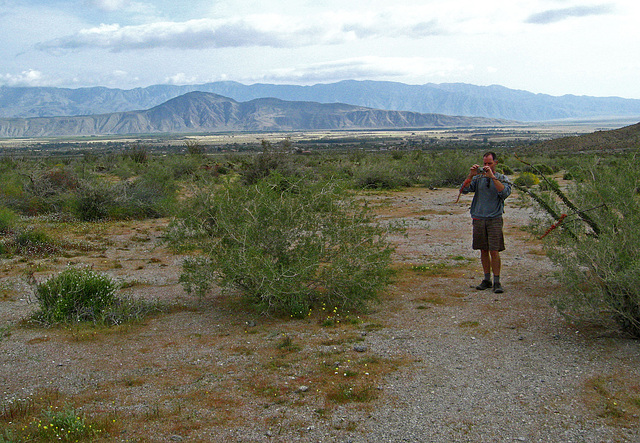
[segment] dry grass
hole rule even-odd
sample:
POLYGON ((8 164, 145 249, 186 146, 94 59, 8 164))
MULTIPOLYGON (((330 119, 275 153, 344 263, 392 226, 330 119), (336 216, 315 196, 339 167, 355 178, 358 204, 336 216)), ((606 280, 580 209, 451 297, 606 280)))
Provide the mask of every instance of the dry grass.
POLYGON ((640 415, 640 381, 627 371, 620 370, 607 374, 600 374, 594 375, 585 380, 583 384, 583 400, 589 410, 609 423, 622 426, 637 426, 640 415))

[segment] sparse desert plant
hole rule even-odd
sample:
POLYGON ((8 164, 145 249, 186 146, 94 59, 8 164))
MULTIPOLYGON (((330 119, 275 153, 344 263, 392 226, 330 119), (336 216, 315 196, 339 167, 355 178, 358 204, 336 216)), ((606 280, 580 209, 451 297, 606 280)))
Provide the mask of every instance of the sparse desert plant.
POLYGON ((470 166, 476 161, 475 157, 471 157, 467 154, 455 152, 440 152, 421 157, 419 165, 420 170, 419 172, 423 179, 424 185, 430 187, 453 186, 459 186, 464 180, 469 173, 470 166))
POLYGON ((116 299, 117 284, 108 276, 94 271, 88 268, 67 268, 67 269, 43 282, 35 285, 35 295, 40 307, 40 311, 36 313, 35 318, 48 324, 88 321, 96 321, 102 318, 103 311, 114 303, 116 299))
POLYGON ((42 418, 32 425, 34 428, 34 436, 41 441, 53 441, 74 442, 82 440, 90 440, 98 436, 103 431, 89 422, 82 412, 70 408, 66 408, 62 410, 45 410, 42 414, 42 418))
POLYGON ((0 206, 0 234, 5 234, 13 230, 18 220, 18 217, 16 213, 10 209, 2 206, 0 206))
POLYGON ((150 155, 149 150, 147 146, 141 145, 136 144, 131 146, 126 150, 124 154, 123 154, 125 158, 129 158, 136 163, 143 164, 148 162, 150 155))
MULTIPOLYGON (((557 276, 567 289, 555 295, 553 303, 561 313, 571 317, 586 318, 597 321, 613 319, 623 330, 640 338, 640 201, 635 193, 640 183, 637 173, 637 154, 630 154, 620 160, 616 166, 602 165, 592 168, 591 178, 576 184, 572 187, 566 202, 558 202, 559 210, 568 215, 562 225, 546 237, 551 259, 562 269, 557 276), (570 230, 563 229, 564 225, 572 226, 570 230)), ((557 220, 549 220, 549 224, 557 220)))
POLYGON ((355 175, 355 187, 362 189, 395 189, 412 185, 410 180, 404 175, 398 171, 390 168, 389 162, 382 164, 368 165, 367 167, 357 168, 355 175))
POLYGON ((521 187, 528 188, 537 184, 541 181, 539 179, 534 173, 528 172, 523 172, 514 180, 514 184, 521 187))
POLYGON ((53 254, 59 251, 58 243, 46 232, 40 229, 29 228, 17 232, 13 241, 13 248, 19 253, 25 255, 43 255, 53 254))
POLYGON ((546 164, 537 164, 532 167, 540 174, 549 175, 550 175, 554 173, 554 169, 550 166, 546 164))
POLYGON ((559 184, 556 179, 551 178, 547 178, 547 179, 540 182, 539 185, 539 189, 542 191, 552 191, 555 189, 559 189, 559 184))
POLYGON ((252 185, 274 173, 286 176, 299 176, 300 172, 294 163, 295 156, 290 155, 280 147, 275 147, 269 142, 263 139, 262 144, 262 152, 255 155, 243 157, 239 172, 244 183, 248 185, 252 185))
POLYGON ((239 289, 247 299, 262 310, 303 317, 310 307, 321 302, 340 307, 362 307, 367 300, 376 299, 378 293, 388 282, 391 249, 386 239, 386 230, 374 223, 367 209, 334 182, 310 183, 272 174, 267 178, 249 187, 236 183, 219 190, 206 190, 196 198, 181 220, 174 225, 172 237, 175 245, 182 247, 189 242, 204 251, 202 255, 186 261, 182 278, 186 290, 204 294, 216 280, 224 287, 239 289))
POLYGON ((198 141, 196 140, 189 139, 184 142, 187 152, 187 154, 191 155, 200 156, 204 154, 205 154, 205 150, 204 146, 200 145, 198 141))
POLYGON ((78 218, 83 221, 95 221, 103 219, 108 216, 108 208, 113 204, 114 198, 112 187, 105 183, 84 183, 76 196, 76 200, 75 211, 78 218))

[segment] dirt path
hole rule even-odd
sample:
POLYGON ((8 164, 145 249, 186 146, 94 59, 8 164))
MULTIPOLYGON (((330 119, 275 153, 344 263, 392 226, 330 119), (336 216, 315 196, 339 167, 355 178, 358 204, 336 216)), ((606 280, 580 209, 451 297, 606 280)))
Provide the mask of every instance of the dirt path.
POLYGON ((503 252, 503 284, 507 292, 498 295, 473 289, 481 277, 479 260, 470 248, 469 196, 455 205, 456 190, 414 189, 369 197, 382 219, 404 220, 408 235, 395 237, 398 277, 381 304, 359 321, 350 323, 342 312, 343 324, 327 327, 321 312, 306 320, 283 321, 239 311, 216 295, 202 301, 186 295, 178 283, 181 257, 171 255, 161 244, 163 222, 107 225, 94 238, 85 232, 68 233, 105 246, 69 259, 44 259, 29 263, 15 259, 2 261, 0 312, 0 381, 4 406, 26 398, 39 408, 38 396, 45 396, 45 404, 72 405, 92 416, 114 419, 107 441, 221 441, 232 442, 279 441, 397 442, 452 441, 639 442, 640 382, 640 342, 569 325, 550 308, 546 297, 557 288, 552 277, 553 268, 537 243, 523 229, 530 214, 513 195, 506 212, 507 251, 503 252), (171 306, 168 312, 141 324, 109 329, 43 329, 22 327, 17 323, 35 308, 28 302, 19 271, 29 266, 41 278, 65 266, 67 261, 89 264, 127 282, 132 296, 163 300, 171 306), (355 391, 365 386, 360 399, 348 391, 343 399, 334 395, 344 386, 355 391))

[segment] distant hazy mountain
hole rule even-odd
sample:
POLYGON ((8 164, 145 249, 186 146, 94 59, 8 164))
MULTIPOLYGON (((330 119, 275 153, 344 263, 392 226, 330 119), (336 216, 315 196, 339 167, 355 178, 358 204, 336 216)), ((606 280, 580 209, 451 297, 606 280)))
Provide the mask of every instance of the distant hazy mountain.
POLYGON ((458 127, 498 125, 508 123, 495 119, 464 117, 457 117, 401 111, 388 111, 343 104, 322 104, 314 102, 294 102, 271 98, 256 99, 242 103, 216 94, 200 92, 190 92, 147 110, 121 112, 95 115, 0 119, 0 137, 31 137, 123 134, 174 133, 191 132, 312 130, 458 127))
POLYGON ((97 87, 74 89, 52 88, 26 88, 0 87, 0 117, 41 117, 71 115, 88 115, 148 109, 181 95, 194 91, 209 92, 232 98, 240 102, 261 98, 277 98, 290 101, 306 101, 322 103, 342 103, 378 109, 465 116, 474 116, 524 121, 540 121, 575 118, 640 117, 640 100, 614 97, 597 97, 566 95, 554 96, 510 89, 500 86, 481 87, 462 83, 413 85, 391 82, 361 81, 343 81, 337 83, 306 86, 263 84, 246 85, 234 82, 221 82, 184 86, 160 85, 126 90, 97 87))

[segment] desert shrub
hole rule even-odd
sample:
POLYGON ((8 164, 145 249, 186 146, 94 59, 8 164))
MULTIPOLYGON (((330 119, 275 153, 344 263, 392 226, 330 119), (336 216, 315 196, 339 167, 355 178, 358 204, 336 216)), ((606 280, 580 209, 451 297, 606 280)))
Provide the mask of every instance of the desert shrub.
POLYGON ((55 190, 66 190, 75 189, 78 185, 78 179, 72 169, 66 166, 61 165, 57 165, 44 171, 43 178, 50 183, 51 187, 55 190))
POLYGON ((565 207, 561 210, 570 215, 567 221, 573 235, 569 235, 567 230, 559 228, 547 237, 550 256, 561 269, 557 276, 567 289, 554 296, 553 303, 566 316, 600 321, 613 319, 624 331, 640 338, 640 201, 634 193, 640 183, 637 173, 637 155, 628 155, 615 166, 601 165, 591 168, 591 178, 575 185, 569 194, 571 202, 582 212, 578 213, 565 207))
POLYGON ((514 180, 514 184, 518 186, 522 186, 523 187, 528 188, 537 184, 540 182, 539 178, 534 174, 530 172, 523 172, 514 180))
POLYGON ((13 230, 18 220, 18 217, 16 213, 10 209, 2 206, 0 206, 0 234, 5 234, 13 230))
POLYGON ((421 173, 423 176, 423 182, 425 186, 433 187, 448 186, 460 186, 469 173, 470 166, 476 161, 475 158, 471 158, 466 154, 462 154, 455 152, 432 153, 432 155, 421 157, 421 173))
POLYGON ((252 185, 265 178, 274 172, 284 176, 301 176, 302 172, 299 165, 295 164, 293 157, 280 148, 273 147, 269 141, 262 140, 262 152, 256 155, 246 156, 241 159, 241 164, 239 170, 243 182, 248 185, 252 185))
POLYGON ((0 176, 0 181, 2 182, 2 186, 0 186, 0 199, 6 203, 4 204, 9 204, 16 199, 21 197, 24 191, 23 186, 24 178, 19 175, 16 171, 5 171, 0 176))
POLYGON ((205 146, 200 145, 197 140, 186 140, 184 143, 186 148, 187 154, 188 154, 192 156, 200 156, 204 155, 206 151, 204 147, 205 146))
POLYGON ((7 246, 9 250, 10 246, 16 252, 25 255, 47 255, 57 253, 60 249, 56 241, 49 236, 45 231, 38 229, 34 229, 30 228, 17 232, 13 240, 13 244, 7 246))
POLYGON ((496 169, 500 172, 506 175, 510 175, 514 173, 514 171, 509 165, 505 164, 500 164, 496 169))
POLYGON ((534 170, 540 174, 546 175, 550 175, 554 173, 554 169, 546 164, 538 164, 534 165, 533 170, 534 170))
POLYGON ((136 144, 129 147, 124 151, 123 156, 125 158, 129 158, 134 162, 139 164, 143 164, 148 162, 150 157, 149 149, 145 146, 136 144))
POLYGON ((170 170, 165 170, 161 173, 157 173, 158 168, 150 167, 150 172, 136 179, 113 183, 98 180, 83 182, 81 187, 76 191, 75 214, 82 221, 95 221, 105 219, 113 220, 155 218, 167 215, 170 211, 174 201, 177 189, 170 170))
POLYGON ((116 188, 116 196, 112 204, 107 209, 108 218, 113 219, 135 219, 156 218, 168 215, 172 209, 175 199, 175 190, 173 187, 173 182, 168 182, 163 186, 146 179, 139 179, 131 182, 120 183, 116 188))
POLYGON ((95 321, 102 317, 103 310, 112 305, 116 299, 117 284, 107 276, 87 268, 81 269, 69 268, 47 280, 36 285, 35 290, 35 295, 41 310, 34 316, 39 320, 49 324, 78 322, 83 321, 95 321))
POLYGON ((190 244, 202 249, 203 255, 186 261, 181 279, 187 291, 204 295, 216 279, 223 287, 239 289, 247 300, 261 310, 296 316, 306 314, 310 307, 321 302, 334 306, 354 308, 363 307, 367 300, 374 300, 388 281, 391 250, 387 242, 385 229, 373 223, 368 210, 334 182, 310 183, 273 174, 250 187, 235 183, 217 191, 205 190, 194 199, 182 218, 173 226, 170 236, 174 245, 181 247, 190 244))
POLYGON ((539 184, 539 189, 542 191, 550 191, 554 189, 558 189, 559 188, 559 184, 556 179, 550 178, 546 178, 546 180, 541 180, 539 184))
POLYGON ((203 156, 193 155, 175 155, 164 159, 164 167, 170 169, 172 179, 179 179, 193 175, 195 173, 205 165, 203 156))
POLYGON ((96 221, 106 218, 109 214, 108 208, 114 203, 115 199, 112 188, 109 184, 96 182, 91 183, 86 182, 78 191, 76 195, 75 213, 78 218, 83 221, 96 221))
POLYGON ((357 169, 355 173, 354 181, 357 188, 364 189, 395 189, 412 185, 410 179, 397 170, 391 169, 388 164, 381 164, 379 165, 371 165, 357 169))

